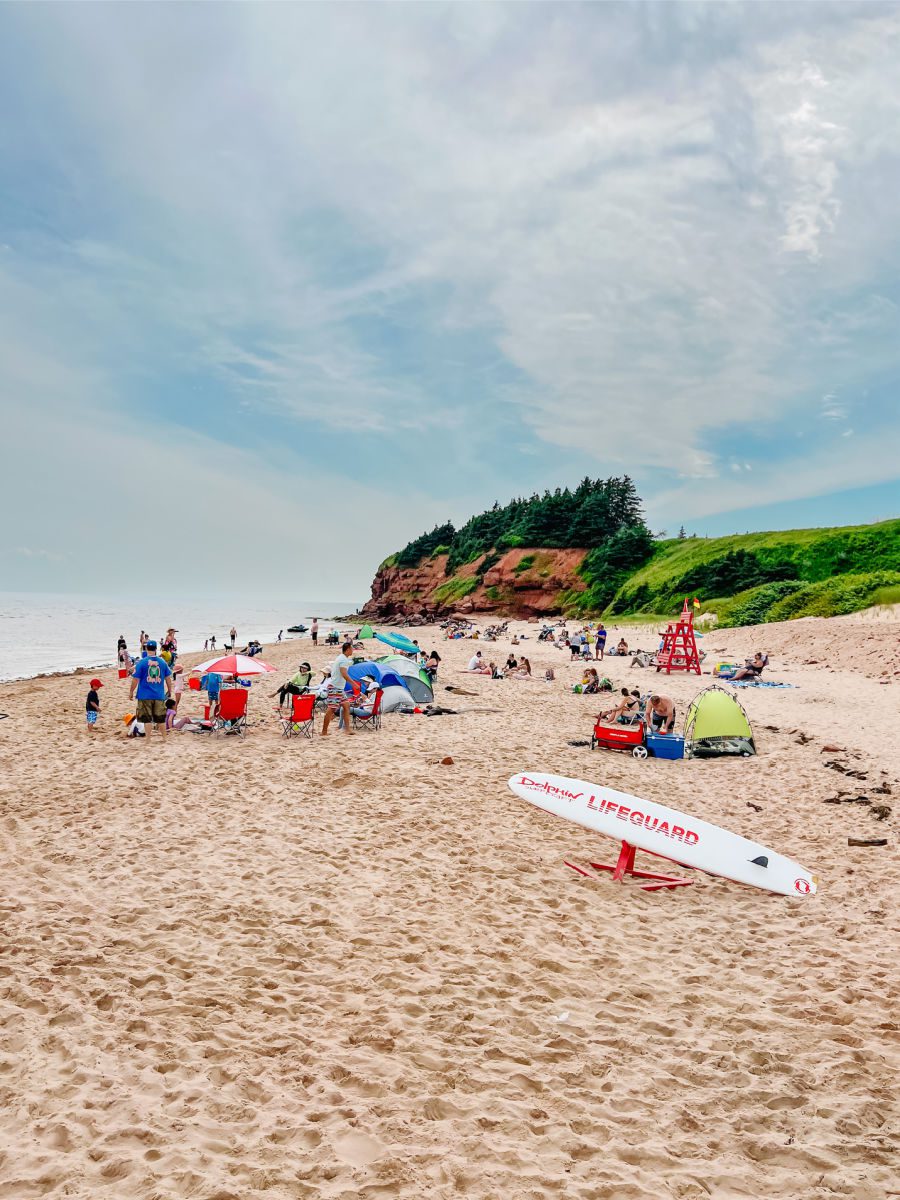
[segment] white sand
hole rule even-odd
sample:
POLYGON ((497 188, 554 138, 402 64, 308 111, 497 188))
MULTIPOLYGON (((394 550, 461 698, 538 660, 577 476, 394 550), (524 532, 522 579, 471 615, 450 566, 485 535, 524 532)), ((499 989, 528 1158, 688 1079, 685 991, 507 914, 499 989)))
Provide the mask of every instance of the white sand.
MULTIPOLYGON (((285 742, 257 685, 250 716, 262 719, 243 742, 184 734, 132 743, 122 737, 127 688, 104 671, 102 730, 91 740, 82 726, 88 675, 3 685, 0 727, 0 1197, 236 1198, 537 1198, 850 1197, 873 1200, 900 1193, 896 1137, 898 1056, 898 683, 879 684, 879 661, 896 662, 899 625, 820 621, 708 634, 704 645, 741 653, 772 647, 772 676, 800 684, 796 690, 741 693, 759 736, 759 758, 718 763, 645 761, 565 744, 588 734, 598 699, 567 692, 578 671, 561 652, 523 643, 536 670, 555 665, 558 682, 494 682, 458 673, 474 647, 416 634, 445 657, 437 697, 454 707, 490 706, 499 713, 387 718, 382 733, 285 742), (654 894, 568 872, 561 860, 615 857, 616 845, 516 801, 504 784, 517 768, 581 775, 695 813, 789 854, 820 875, 819 896, 796 902, 696 873, 695 887, 654 894), (882 822, 865 805, 825 804, 841 788, 896 809, 882 822), (848 848, 847 837, 889 837, 887 848, 848 848), (824 765, 836 758, 868 776, 853 781, 824 765), (446 683, 468 687, 478 698, 450 697, 446 683), (828 741, 848 748, 844 756, 820 751, 828 741), (886 779, 893 795, 871 794, 886 779)), ((628 669, 613 658, 604 667, 617 684, 660 685, 683 709, 702 681, 628 669)), ((311 648, 297 643, 266 651, 268 660, 291 669, 311 648)), ((482 648, 505 661, 509 644, 482 648)))

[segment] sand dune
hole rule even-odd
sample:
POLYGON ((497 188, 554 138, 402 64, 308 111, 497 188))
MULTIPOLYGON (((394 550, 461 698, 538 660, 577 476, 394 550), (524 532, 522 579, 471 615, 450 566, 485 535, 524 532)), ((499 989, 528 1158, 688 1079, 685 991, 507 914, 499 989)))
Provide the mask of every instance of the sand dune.
MULTIPOLYGON (((82 718, 86 676, 3 685, 0 728, 0 1198, 298 1198, 632 1198, 843 1197, 878 1200, 897 1192, 898 993, 896 811, 877 819, 875 803, 897 810, 897 684, 880 684, 876 658, 896 662, 898 625, 799 621, 790 627, 711 632, 705 645, 742 654, 760 644, 773 648, 773 673, 798 687, 741 694, 761 743, 757 760, 716 763, 646 761, 566 745, 588 735, 596 700, 567 692, 578 670, 560 652, 524 644, 535 668, 556 667, 557 682, 494 682, 458 673, 473 647, 416 634, 446 656, 438 692, 451 706, 500 709, 438 718, 388 717, 381 733, 286 743, 256 686, 246 742, 185 734, 129 744, 121 734, 127 691, 105 671, 103 731, 89 741, 82 718), (658 895, 572 874, 562 861, 615 856, 615 845, 518 802, 504 786, 513 770, 530 767, 585 777, 702 815, 797 858, 821 877, 817 897, 792 902, 697 873, 695 887, 658 895), (888 837, 886 848, 848 848, 847 837, 888 837), (842 789, 873 802, 827 804, 842 789), (825 764, 837 761, 867 777, 852 780, 825 764), (478 693, 451 699, 448 682, 478 693)), ((661 681, 611 660, 604 667, 617 684, 661 681)), ((683 710, 699 681, 676 676, 662 684, 683 710)), ((281 667, 295 666, 299 648, 287 645, 266 652, 281 667)))

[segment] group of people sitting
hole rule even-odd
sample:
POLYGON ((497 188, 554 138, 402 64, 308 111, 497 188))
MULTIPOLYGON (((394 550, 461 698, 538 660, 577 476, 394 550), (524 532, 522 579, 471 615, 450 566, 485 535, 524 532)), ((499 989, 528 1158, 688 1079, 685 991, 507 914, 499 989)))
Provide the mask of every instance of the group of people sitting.
POLYGON ((510 678, 532 678, 532 671, 530 661, 523 655, 520 662, 511 651, 505 665, 502 669, 493 661, 486 662, 482 656, 481 651, 477 651, 470 660, 467 668, 469 672, 488 676, 495 679, 510 678))

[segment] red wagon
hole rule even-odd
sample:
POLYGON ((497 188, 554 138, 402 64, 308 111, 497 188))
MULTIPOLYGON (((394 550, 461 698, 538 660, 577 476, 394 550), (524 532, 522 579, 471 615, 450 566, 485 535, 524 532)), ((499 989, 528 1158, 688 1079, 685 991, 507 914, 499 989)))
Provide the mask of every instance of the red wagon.
POLYGON ((644 759, 649 755, 645 742, 645 731, 643 722, 627 725, 608 725, 598 721, 594 726, 591 739, 591 749, 598 747, 615 750, 630 751, 635 758, 644 759))

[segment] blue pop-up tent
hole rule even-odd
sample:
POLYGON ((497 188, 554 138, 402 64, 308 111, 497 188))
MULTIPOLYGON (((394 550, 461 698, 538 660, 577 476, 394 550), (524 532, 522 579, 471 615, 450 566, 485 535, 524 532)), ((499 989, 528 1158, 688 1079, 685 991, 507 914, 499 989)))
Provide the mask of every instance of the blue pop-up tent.
POLYGON ((361 681, 367 678, 372 678, 383 688, 394 686, 400 686, 409 691, 404 678, 396 671, 386 664, 380 664, 369 661, 354 664, 348 668, 348 674, 351 679, 361 681))

